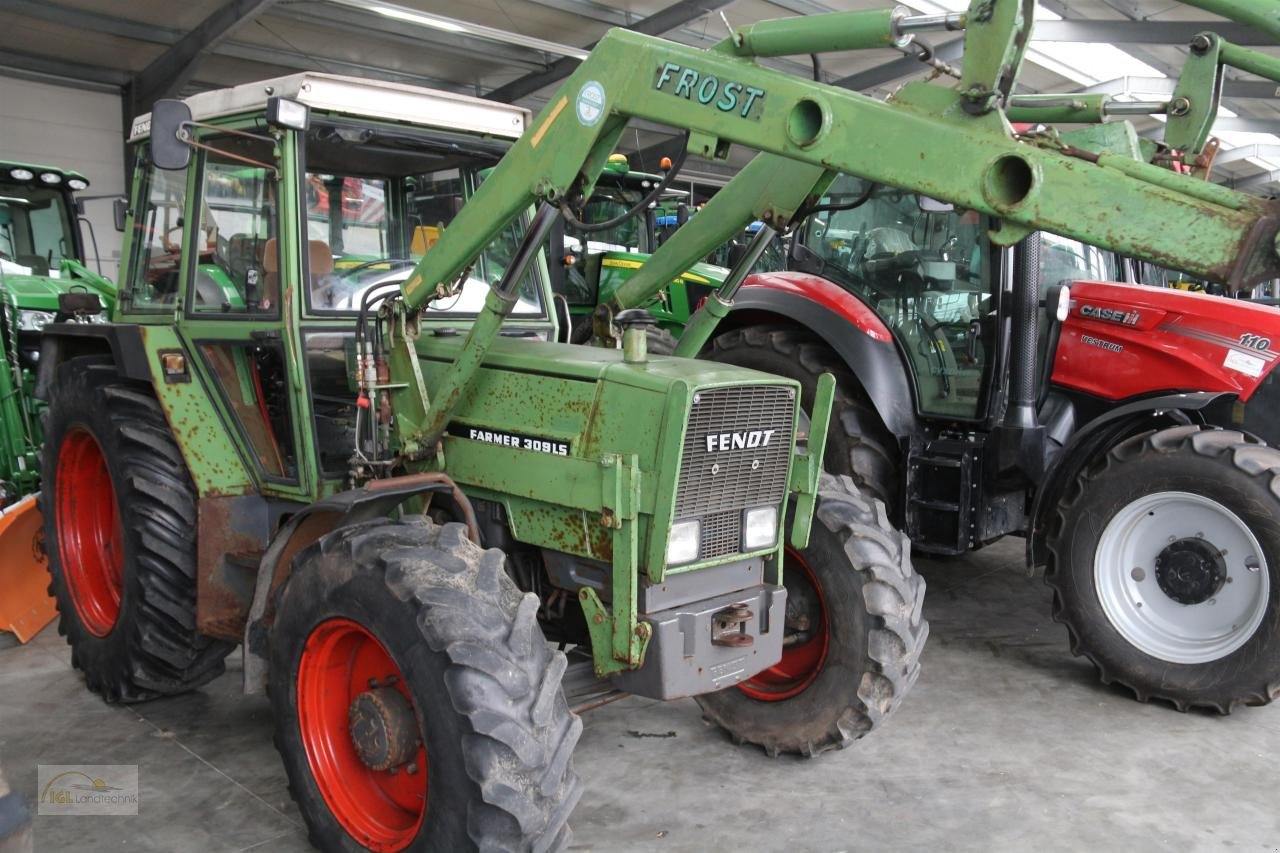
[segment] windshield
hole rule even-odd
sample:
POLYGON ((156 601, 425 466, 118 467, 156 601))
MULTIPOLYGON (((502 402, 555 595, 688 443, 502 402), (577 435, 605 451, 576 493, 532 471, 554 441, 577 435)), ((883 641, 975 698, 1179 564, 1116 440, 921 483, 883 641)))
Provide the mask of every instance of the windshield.
POLYGON ((1041 232, 1041 286, 1048 286, 1067 282, 1087 280, 1092 281, 1118 281, 1120 277, 1118 263, 1114 253, 1067 238, 1044 232, 1041 232))
MULTIPOLYGON (((629 186, 624 177, 605 172, 600 179, 594 192, 583 207, 580 220, 587 224, 595 224, 607 221, 627 213, 640 203, 649 187, 629 186)), ((565 249, 567 253, 581 253, 585 250, 592 253, 608 251, 637 252, 642 250, 641 238, 645 223, 643 215, 628 217, 614 227, 584 235, 566 223, 565 228, 565 249)))
POLYGON ((925 210, 916 195, 884 187, 870 187, 859 179, 840 175, 822 201, 822 206, 838 209, 821 211, 807 218, 801 235, 810 260, 828 278, 853 292, 878 313, 899 340, 915 374, 919 408, 925 412, 965 418, 978 416, 984 374, 991 359, 980 328, 994 316, 989 247, 982 219, 976 213, 945 210, 925 210))
POLYGON ((63 191, 39 186, 0 182, 0 271, 13 274, 57 275, 60 263, 64 258, 75 259, 76 253, 71 220, 63 191))
MULTIPOLYGON (((376 130, 353 134, 343 129, 314 125, 307 138, 304 199, 309 247, 310 305, 314 311, 358 311, 363 297, 375 287, 404 281, 422 256, 432 248, 502 152, 491 142, 430 136, 414 137, 399 129, 382 138, 376 130)), ((479 257, 463 282, 447 296, 427 304, 426 311, 474 314, 480 310, 490 286, 501 279, 525 229, 522 219, 507 228, 479 257)), ((513 316, 546 316, 537 277, 541 273, 535 264, 521 282, 513 316)))

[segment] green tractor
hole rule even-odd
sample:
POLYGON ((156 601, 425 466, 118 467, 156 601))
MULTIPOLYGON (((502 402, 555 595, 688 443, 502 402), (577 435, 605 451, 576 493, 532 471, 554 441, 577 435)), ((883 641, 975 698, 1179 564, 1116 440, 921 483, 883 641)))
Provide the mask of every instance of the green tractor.
POLYGON ((25 163, 0 160, 0 360, 4 360, 0 378, 0 508, 39 488, 38 453, 40 445, 39 404, 32 395, 39 352, 39 335, 44 326, 76 310, 74 300, 70 308, 59 304, 63 294, 94 296, 108 305, 116 292, 112 283, 86 268, 75 193, 88 188, 88 180, 77 172, 25 163))
POLYGON ((11 631, 24 643, 54 617, 53 603, 47 592, 47 570, 38 542, 41 521, 33 495, 40 488, 41 413, 44 407, 33 394, 39 356, 41 329, 56 320, 91 321, 103 305, 109 305, 115 292, 112 283, 86 268, 75 193, 88 188, 88 180, 77 172, 20 162, 0 161, 0 537, 13 544, 0 560, 0 587, 6 591, 0 604, 0 631, 11 631))
MULTIPOLYGON (((1078 148, 1015 136, 1004 114, 1030 34, 1034 2, 976 0, 971 15, 907 17, 901 8, 757 22, 708 52, 630 31, 608 32, 537 117, 487 101, 312 74, 158 103, 130 134, 137 161, 121 294, 110 323, 46 326, 37 390, 50 401, 41 504, 62 625, 90 687, 114 702, 189 690, 211 679, 240 642, 247 689, 270 687, 277 743, 311 839, 324 849, 550 849, 568 842, 567 820, 582 789, 570 760, 582 723, 572 714, 623 691, 659 699, 689 696, 734 737, 774 752, 813 754, 852 742, 891 714, 920 672, 923 586, 883 505, 821 470, 835 385, 829 373, 816 379, 805 418, 801 383, 739 366, 648 355, 644 310, 595 317, 601 348, 558 344, 541 252, 559 215, 571 225, 632 117, 686 129, 686 150, 721 158, 737 143, 763 152, 717 194, 716 216, 704 210, 669 237, 615 295, 640 305, 755 219, 766 224, 719 291, 691 317, 686 335, 711 336, 764 242, 819 199, 840 172, 999 218, 987 237, 1005 246, 1043 230, 1243 287, 1280 276, 1278 206, 1147 162, 1134 146, 1078 148), (908 84, 888 103, 758 66, 756 57, 881 47, 926 30, 965 29, 964 78, 956 85, 908 84), (335 272, 335 245, 317 234, 305 195, 309 173, 380 181, 391 214, 387 230, 361 236, 393 259, 411 255, 418 228, 444 223, 420 261, 379 284, 335 272), (227 274, 239 300, 201 284, 208 263, 227 274)), ((1259 466, 1251 494, 1262 495, 1279 469, 1269 448, 1236 450, 1236 434, 1221 430, 1199 446, 1259 466)), ((1046 438, 1036 419, 1010 420, 1000 442, 1015 465, 1046 438)), ((1215 565, 1205 543, 1183 542, 1170 573, 1196 584, 1196 563, 1215 565)), ((1036 308, 1023 276, 1010 277, 1019 309, 1036 308)), ((1019 313, 1018 349, 1034 343, 1019 313)), ((1132 141, 1132 127, 1117 121, 1109 132, 1132 141)), ((1280 557, 1266 550, 1268 584, 1280 557)), ((1171 438, 1194 442, 1192 423, 1171 438)))
POLYGON ((556 209, 520 200, 495 230, 462 223, 484 210, 483 195, 533 133, 529 113, 511 106, 391 84, 309 73, 161 103, 134 123, 130 139, 135 165, 119 297, 107 324, 54 323, 44 328, 38 391, 48 404, 41 503, 60 624, 89 688, 111 702, 134 702, 198 687, 224 671, 224 657, 240 644, 247 692, 269 691, 282 760, 313 841, 323 849, 545 849, 562 845, 581 785, 570 761, 582 724, 573 712, 629 694, 664 699, 692 696, 735 738, 774 752, 813 754, 849 744, 887 719, 915 682, 928 625, 921 616, 923 585, 882 508, 821 470, 822 444, 799 432, 799 385, 745 369, 647 354, 647 313, 619 318, 628 330, 620 350, 561 344, 543 250, 556 209), (441 276, 432 259, 447 263, 461 251, 464 261, 441 276), (831 609, 814 597, 819 575, 831 609))
MULTIPOLYGON (((551 233, 552 257, 561 259, 550 266, 553 292, 565 299, 571 321, 570 341, 585 344, 592 336, 592 316, 596 305, 608 301, 662 243, 698 211, 688 204, 688 192, 671 188, 672 162, 664 157, 660 164, 662 175, 630 170, 626 156, 616 153, 608 159, 589 198, 576 210, 577 224, 558 222, 551 233), (654 197, 645 204, 639 202, 651 193, 654 197)), ((651 351, 671 354, 677 336, 702 301, 722 285, 730 266, 734 265, 763 225, 757 220, 679 275, 643 306, 658 321, 648 340, 651 351)), ((752 273, 783 269, 785 263, 781 240, 773 240, 752 268, 752 273)))

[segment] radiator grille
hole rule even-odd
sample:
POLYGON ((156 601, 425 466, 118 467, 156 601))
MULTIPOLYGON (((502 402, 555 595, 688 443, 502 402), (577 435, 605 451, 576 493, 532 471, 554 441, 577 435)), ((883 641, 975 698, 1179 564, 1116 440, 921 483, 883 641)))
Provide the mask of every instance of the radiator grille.
POLYGON ((697 392, 690 416, 683 448, 676 503, 676 519, 698 518, 702 525, 700 561, 740 552, 741 514, 744 508, 779 504, 784 496, 792 440, 795 400, 790 387, 757 385, 719 388, 697 392), (712 437, 712 449, 708 451, 708 437, 712 437))

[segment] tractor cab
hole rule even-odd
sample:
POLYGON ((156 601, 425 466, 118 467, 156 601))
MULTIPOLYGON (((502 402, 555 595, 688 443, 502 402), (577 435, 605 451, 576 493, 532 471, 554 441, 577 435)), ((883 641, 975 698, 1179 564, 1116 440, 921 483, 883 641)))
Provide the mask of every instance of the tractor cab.
MULTIPOLYGON (((797 230, 791 246, 790 268, 819 275, 841 286, 868 306, 893 334, 911 378, 918 415, 943 421, 983 421, 993 415, 992 370, 1007 343, 998 323, 1004 268, 1012 262, 1008 252, 990 242, 991 219, 894 188, 877 186, 848 175, 840 175, 823 197, 818 209, 797 230)), ((1080 280, 1120 281, 1121 269, 1116 255, 1063 237, 1041 234, 1038 301, 1044 301, 1048 286, 1080 280)), ((1038 360, 1046 358, 1047 326, 1041 323, 1038 360)))
MULTIPOLYGON (((253 481, 263 492, 285 498, 312 497, 338 489, 361 450, 356 436, 368 428, 355 383, 357 328, 368 329, 381 301, 393 295, 528 122, 525 110, 447 94, 312 73, 195 96, 177 104, 190 114, 178 117, 190 143, 173 152, 152 137, 153 115, 139 117, 131 135, 134 164, 132 224, 115 322, 139 324, 175 353, 174 381, 200 380, 214 387, 233 429, 224 434, 227 452, 252 461, 253 481)), ((465 331, 509 261, 524 228, 517 219, 443 296, 428 303, 419 316, 421 327, 441 336, 465 331)), ((541 258, 525 274, 503 335, 551 340, 556 334, 545 265, 541 258)))

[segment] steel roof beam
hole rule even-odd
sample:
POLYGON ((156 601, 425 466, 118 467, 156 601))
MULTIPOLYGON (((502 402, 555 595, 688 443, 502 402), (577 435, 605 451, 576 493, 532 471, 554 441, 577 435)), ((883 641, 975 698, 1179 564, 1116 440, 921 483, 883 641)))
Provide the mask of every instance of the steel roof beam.
POLYGON ((132 101, 134 105, 147 104, 178 91, 191 79, 201 58, 224 42, 235 29, 253 20, 272 5, 276 0, 229 0, 150 63, 132 79, 128 86, 127 100, 132 101))
POLYGON ((69 82, 81 87, 118 94, 120 89, 129 79, 127 73, 105 67, 40 56, 0 48, 0 69, 17 77, 55 82, 69 82))
POLYGON ((1280 144, 1251 144, 1241 146, 1228 150, 1220 151, 1214 160, 1215 166, 1250 158, 1267 159, 1280 161, 1280 144))
MULTIPOLYGON (((662 35, 704 15, 729 4, 733 0, 682 0, 660 11, 626 26, 627 29, 649 35, 662 35)), ((487 93, 484 97, 509 103, 528 96, 569 76, 579 63, 577 59, 563 58, 551 64, 546 70, 526 75, 487 93)))
POLYGON ((1092 20, 1066 19, 1060 21, 1038 20, 1035 24, 1032 38, 1037 41, 1123 44, 1171 45, 1186 46, 1197 33, 1213 31, 1235 44, 1254 46, 1273 46, 1273 42, 1264 34, 1246 26, 1225 21, 1092 20))
POLYGON ((300 23, 318 25, 327 29, 372 32, 383 38, 420 50, 425 43, 443 53, 472 60, 478 56, 512 66, 524 71, 543 69, 549 64, 545 54, 535 50, 474 38, 461 33, 449 34, 432 31, 424 27, 415 28, 411 35, 402 25, 377 15, 317 0, 313 3, 281 5, 271 10, 272 17, 288 19, 300 23))

